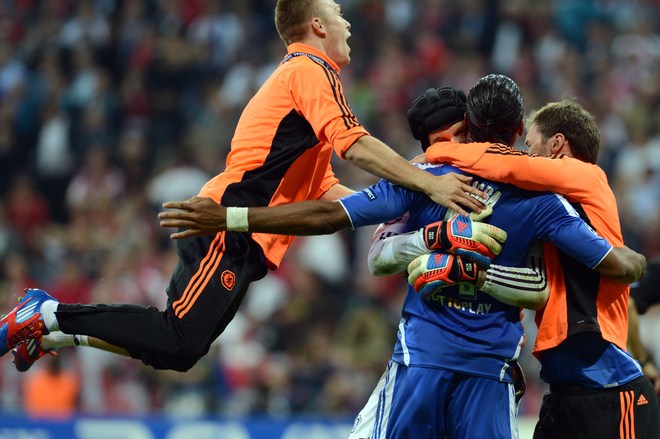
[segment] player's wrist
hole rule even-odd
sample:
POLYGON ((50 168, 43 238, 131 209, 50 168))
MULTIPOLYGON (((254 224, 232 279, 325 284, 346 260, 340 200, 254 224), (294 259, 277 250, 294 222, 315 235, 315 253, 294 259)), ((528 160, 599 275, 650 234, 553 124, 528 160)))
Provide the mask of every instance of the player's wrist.
POLYGON ((485 284, 486 278, 486 270, 484 269, 477 268, 477 276, 475 280, 474 284, 477 289, 482 289, 484 284, 485 284))
POLYGON ((248 207, 227 207, 226 212, 226 231, 232 231, 245 232, 249 230, 248 215, 248 207))
POLYGON ((437 192, 437 178, 441 178, 444 176, 434 176, 431 173, 421 170, 421 168, 415 167, 423 172, 419 174, 424 176, 421 178, 417 179, 417 183, 420 189, 419 191, 425 193, 431 199, 437 192))

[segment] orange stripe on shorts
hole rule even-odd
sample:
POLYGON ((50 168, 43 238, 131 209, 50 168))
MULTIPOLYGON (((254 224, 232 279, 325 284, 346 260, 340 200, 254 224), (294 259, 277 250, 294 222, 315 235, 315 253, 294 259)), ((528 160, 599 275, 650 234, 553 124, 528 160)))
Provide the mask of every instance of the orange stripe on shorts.
POLYGON ((620 439, 635 439, 634 418, 634 391, 625 391, 620 393, 621 418, 620 425, 620 439))
POLYGON ((181 298, 174 302, 172 306, 176 316, 182 318, 192 306, 199 295, 208 283, 211 275, 218 266, 222 256, 224 232, 217 234, 209 247, 209 251, 201 262, 198 270, 188 284, 181 298))

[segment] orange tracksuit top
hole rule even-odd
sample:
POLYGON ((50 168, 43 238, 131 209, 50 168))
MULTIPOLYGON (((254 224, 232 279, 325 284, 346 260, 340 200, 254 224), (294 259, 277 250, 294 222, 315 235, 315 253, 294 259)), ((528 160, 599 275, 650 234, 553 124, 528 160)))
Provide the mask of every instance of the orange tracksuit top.
MULTIPOLYGON (((427 159, 433 163, 447 162, 476 175, 489 179, 509 183, 528 190, 556 192, 565 195, 587 223, 614 246, 623 246, 623 242, 615 196, 608 184, 606 175, 600 167, 563 155, 548 157, 535 156, 501 144, 479 143, 460 144, 443 141, 430 146, 426 152, 427 159)), ((538 332, 533 353, 538 357, 539 352, 555 347, 573 334, 584 331, 599 331, 603 338, 625 350, 627 335, 627 313, 629 286, 620 284, 608 278, 602 277, 582 264, 559 251, 552 245, 544 243, 544 255, 550 290, 549 299, 544 308, 536 313, 538 332)))
MULTIPOLYGON (((247 105, 239 120, 226 161, 226 169, 203 186, 198 195, 211 198, 225 206, 253 207, 258 206, 270 206, 319 198, 334 185, 338 183, 330 164, 333 149, 342 159, 350 146, 360 137, 369 134, 354 116, 344 96, 337 65, 322 52, 305 44, 295 43, 288 46, 288 54, 247 105)), ((256 233, 251 236, 262 248, 270 270, 278 267, 293 238, 289 236, 256 233)))

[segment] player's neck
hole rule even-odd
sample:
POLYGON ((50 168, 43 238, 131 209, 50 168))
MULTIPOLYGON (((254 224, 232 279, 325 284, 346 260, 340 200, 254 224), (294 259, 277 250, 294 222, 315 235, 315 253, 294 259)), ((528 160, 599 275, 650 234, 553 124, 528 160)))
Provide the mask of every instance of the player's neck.
POLYGON ((554 154, 562 154, 569 157, 573 158, 575 156, 574 155, 570 146, 570 144, 566 143, 565 143, 563 147, 558 151, 554 154))
POLYGON ((309 46, 310 46, 324 53, 327 53, 325 49, 325 47, 322 40, 312 35, 310 35, 298 41, 295 42, 298 43, 303 44, 309 46))
POLYGON ((480 141, 474 140, 474 138, 468 133, 467 137, 466 138, 467 143, 474 143, 472 142, 479 143, 484 143, 503 144, 503 143, 507 146, 511 147, 513 146, 515 142, 504 143, 497 140, 480 141))

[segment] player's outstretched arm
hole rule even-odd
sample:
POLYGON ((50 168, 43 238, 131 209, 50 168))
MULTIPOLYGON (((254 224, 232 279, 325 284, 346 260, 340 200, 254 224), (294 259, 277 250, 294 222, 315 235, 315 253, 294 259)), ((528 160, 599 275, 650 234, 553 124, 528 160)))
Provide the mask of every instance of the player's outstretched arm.
POLYGON ((513 147, 488 143, 475 143, 459 144, 452 142, 440 142, 430 146, 426 152, 426 157, 430 163, 449 163, 480 177, 516 185, 521 188, 530 190, 555 192, 565 195, 573 201, 589 202, 593 190, 582 183, 587 180, 605 187, 607 183, 604 172, 595 165, 567 156, 553 158, 530 155, 513 147), (576 179, 574 175, 579 175, 584 178, 576 179))
POLYGON ((471 177, 451 173, 440 176, 435 176, 409 163, 388 146, 372 136, 361 136, 346 152, 345 157, 360 168, 391 182, 407 188, 427 194, 432 200, 441 205, 467 216, 469 211, 480 211, 486 206, 471 195, 484 199, 488 198, 484 193, 469 185, 471 177))
POLYGON ((163 204, 164 209, 175 209, 158 213, 161 227, 186 229, 169 235, 173 240, 195 236, 212 235, 224 230, 259 232, 289 235, 316 235, 332 233, 351 226, 350 219, 340 203, 332 201, 308 201, 272 207, 227 208, 207 197, 194 197, 185 201, 170 201, 163 204))

